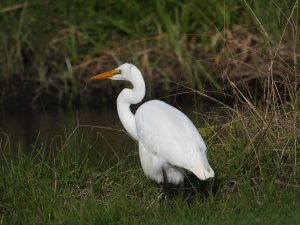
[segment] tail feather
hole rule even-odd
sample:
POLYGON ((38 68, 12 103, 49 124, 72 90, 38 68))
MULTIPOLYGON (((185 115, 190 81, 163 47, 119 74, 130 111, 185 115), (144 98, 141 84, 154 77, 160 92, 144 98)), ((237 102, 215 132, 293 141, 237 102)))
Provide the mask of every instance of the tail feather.
POLYGON ((191 173, 192 172, 201 180, 206 180, 214 177, 215 175, 215 174, 212 168, 210 167, 207 169, 201 166, 198 166, 198 167, 191 169, 191 173))

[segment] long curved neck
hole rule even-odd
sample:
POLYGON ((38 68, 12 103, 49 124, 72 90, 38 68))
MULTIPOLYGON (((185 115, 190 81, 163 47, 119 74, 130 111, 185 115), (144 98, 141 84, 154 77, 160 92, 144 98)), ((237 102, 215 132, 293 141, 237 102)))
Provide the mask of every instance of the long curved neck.
POLYGON ((133 89, 129 89, 127 88, 123 89, 121 93, 118 95, 117 102, 117 109, 119 117, 126 131, 136 140, 138 140, 138 137, 136 127, 135 117, 133 113, 131 112, 130 107, 131 104, 137 104, 142 101, 145 95, 145 83, 141 74, 139 70, 138 72, 138 69, 136 74, 134 74, 134 79, 130 80, 133 86, 133 89))

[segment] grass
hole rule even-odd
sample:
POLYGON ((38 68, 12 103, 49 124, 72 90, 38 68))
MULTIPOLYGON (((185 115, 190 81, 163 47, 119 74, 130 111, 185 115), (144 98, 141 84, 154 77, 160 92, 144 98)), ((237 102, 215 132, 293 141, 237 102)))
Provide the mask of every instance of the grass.
POLYGON ((14 0, 3 0, 0 6, 0 102, 12 104, 30 103, 34 105, 54 103, 69 105, 91 99, 102 102, 115 93, 110 91, 111 86, 104 83, 94 86, 86 86, 86 78, 94 73, 113 68, 124 62, 132 62, 142 69, 148 83, 148 95, 156 96, 158 86, 167 93, 176 87, 171 81, 187 85, 198 90, 227 91, 231 88, 229 80, 240 86, 252 87, 263 86, 268 79, 269 67, 271 66, 274 81, 281 83, 287 79, 293 82, 297 73, 299 40, 298 23, 299 1, 286 0, 282 1, 233 1, 229 0, 219 1, 182 1, 170 0, 141 3, 135 0, 130 2, 123 1, 117 2, 108 0, 104 1, 48 2, 35 0, 21 2, 14 0), (107 93, 100 98, 97 94, 100 88, 107 93))
POLYGON ((236 104, 235 107, 222 109, 219 113, 201 115, 205 122, 200 130, 208 145, 210 162, 216 173, 217 190, 206 197, 199 191, 193 202, 189 203, 179 197, 169 198, 164 196, 162 188, 156 185, 144 176, 139 162, 137 149, 121 154, 119 160, 113 163, 104 163, 107 159, 90 155, 94 147, 89 138, 89 133, 82 133, 81 130, 86 127, 77 126, 72 133, 62 140, 52 142, 51 146, 45 146, 42 141, 35 145, 33 151, 29 154, 24 152, 20 149, 16 152, 10 148, 9 137, 2 139, 0 147, 2 156, 0 174, 0 220, 2 224, 142 224, 294 224, 299 223, 300 165, 300 135, 298 124, 300 114, 298 110, 286 107, 285 112, 275 111, 266 112, 266 108, 257 107, 251 110, 247 104, 242 105, 236 104))

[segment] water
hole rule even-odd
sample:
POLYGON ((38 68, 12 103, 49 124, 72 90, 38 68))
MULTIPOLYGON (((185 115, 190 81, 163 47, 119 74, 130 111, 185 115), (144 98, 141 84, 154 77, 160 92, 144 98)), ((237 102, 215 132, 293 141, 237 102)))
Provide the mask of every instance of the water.
MULTIPOLYGON (((62 110, 30 110, 30 109, 14 111, 0 110, 0 152, 3 147, 4 142, 9 138, 11 151, 15 151, 19 148, 28 153, 36 150, 41 145, 45 145, 47 150, 56 143, 63 143, 67 138, 73 134, 82 137, 92 146, 92 158, 101 158, 104 156, 108 159, 117 158, 121 154, 134 151, 138 152, 137 145, 133 139, 126 134, 120 122, 115 108, 106 108, 100 109, 62 110), (78 125, 80 125, 79 130, 75 130, 78 125)), ((185 113, 189 116, 196 126, 200 127, 199 114, 194 112, 195 107, 190 105, 186 106, 176 105, 185 113)), ((208 107, 203 107, 206 112, 208 107)), ((199 112, 199 108, 195 111, 199 112)))
POLYGON ((17 111, 0 111, 0 144, 3 144, 8 137, 9 139, 11 151, 15 151, 19 148, 28 153, 34 151, 40 144, 49 145, 54 142, 63 142, 68 136, 72 135, 78 124, 82 127, 75 131, 75 135, 83 134, 83 138, 88 140, 94 147, 95 154, 107 155, 109 157, 115 157, 119 149, 125 149, 134 148, 135 142, 122 131, 123 129, 118 119, 117 114, 115 109, 106 109, 100 110, 90 109, 74 111, 54 110, 49 111, 37 110, 30 110, 17 111))

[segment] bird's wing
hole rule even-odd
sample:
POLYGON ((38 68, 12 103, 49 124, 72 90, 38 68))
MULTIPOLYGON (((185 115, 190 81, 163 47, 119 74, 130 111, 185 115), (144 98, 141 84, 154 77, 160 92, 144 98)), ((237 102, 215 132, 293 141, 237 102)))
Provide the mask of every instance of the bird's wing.
POLYGON ((201 164, 204 168, 209 170, 210 167, 206 157, 206 146, 198 131, 190 120, 182 112, 171 106, 161 101, 155 100, 147 102, 140 106, 135 115, 136 124, 139 141, 141 141, 147 150, 150 151, 158 157, 163 159, 171 164, 175 166, 182 167, 190 170, 190 168, 193 164, 197 165, 201 164))

